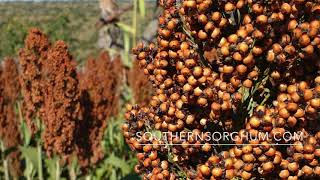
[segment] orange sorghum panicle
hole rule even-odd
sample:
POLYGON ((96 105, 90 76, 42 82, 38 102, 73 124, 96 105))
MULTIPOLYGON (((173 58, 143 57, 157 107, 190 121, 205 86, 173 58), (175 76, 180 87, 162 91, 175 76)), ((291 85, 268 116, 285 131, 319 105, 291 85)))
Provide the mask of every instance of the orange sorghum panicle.
MULTIPOLYGON (((16 63, 12 58, 7 58, 2 62, 2 66, 0 68, 0 84, 0 137, 6 149, 19 147, 21 142, 19 127, 20 122, 14 110, 15 108, 16 102, 20 93, 20 85, 18 79, 19 79, 18 68, 16 63)), ((22 168, 20 160, 20 154, 19 150, 15 149, 6 157, 9 163, 9 168, 11 175, 15 177, 19 177, 22 173, 21 168, 22 168)))
POLYGON ((42 75, 43 63, 47 57, 48 49, 50 45, 48 38, 38 29, 32 28, 29 32, 26 38, 24 48, 19 52, 20 72, 20 81, 22 90, 22 94, 24 98, 24 102, 25 118, 27 124, 33 133, 35 133, 36 127, 33 121, 36 117, 40 117, 39 111, 40 113, 43 107, 44 95, 42 90, 44 85, 43 80, 43 73, 42 75))
POLYGON ((77 141, 77 151, 79 160, 82 167, 84 168, 90 164, 96 164, 104 157, 104 153, 101 144, 106 126, 107 126, 107 120, 112 116, 117 115, 119 108, 120 85, 122 78, 123 67, 119 58, 111 61, 107 53, 103 51, 97 59, 89 59, 80 75, 80 84, 82 96, 81 101, 83 112, 84 110, 83 119, 79 125, 77 141), (87 136, 84 136, 82 132, 86 132, 87 136))
POLYGON ((74 147, 76 126, 77 126, 78 120, 77 120, 80 108, 78 82, 75 63, 68 51, 67 45, 62 41, 57 41, 52 48, 49 49, 47 59, 44 63, 44 70, 43 70, 45 78, 44 107, 45 116, 43 120, 45 127, 43 134, 44 147, 48 155, 51 156, 55 153, 64 155, 71 153, 74 147))

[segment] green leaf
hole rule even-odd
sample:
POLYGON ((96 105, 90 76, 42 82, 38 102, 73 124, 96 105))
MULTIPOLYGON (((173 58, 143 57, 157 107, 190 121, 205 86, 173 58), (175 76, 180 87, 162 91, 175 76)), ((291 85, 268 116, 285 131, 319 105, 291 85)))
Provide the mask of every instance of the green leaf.
POLYGON ((44 124, 40 122, 42 121, 38 118, 35 118, 36 125, 38 130, 35 134, 35 137, 37 141, 41 142, 41 133, 44 128, 44 124))
POLYGON ((113 132, 113 128, 111 125, 109 129, 109 133, 108 137, 110 137, 110 145, 113 146, 114 145, 113 134, 114 136, 113 132))
POLYGON ((24 121, 22 121, 21 125, 21 129, 23 136, 24 141, 24 145, 27 146, 30 144, 31 140, 31 133, 29 129, 24 121))
POLYGON ((51 180, 55 180, 57 178, 56 175, 56 162, 58 161, 58 157, 55 157, 51 159, 47 158, 45 159, 45 163, 47 167, 49 175, 49 177, 51 180))
POLYGON ((141 16, 144 17, 146 13, 145 5, 145 1, 143 0, 139 0, 139 4, 138 2, 139 6, 139 11, 141 16))
POLYGON ((69 172, 69 179, 74 180, 72 179, 77 179, 77 174, 78 176, 79 172, 80 169, 78 165, 78 161, 76 155, 72 155, 71 165, 70 163, 67 167, 69 172))
POLYGON ((123 65, 129 68, 133 67, 132 66, 132 63, 130 57, 130 38, 129 34, 125 32, 123 37, 124 39, 124 53, 122 55, 122 59, 123 65))
POLYGON ((117 180, 117 174, 115 170, 116 169, 112 169, 112 173, 110 177, 110 180, 117 180))
POLYGON ((133 93, 131 88, 126 85, 125 84, 122 92, 122 93, 124 101, 125 102, 130 102, 133 98, 133 93))
POLYGON ((76 156, 73 156, 72 159, 72 161, 70 165, 70 168, 75 169, 79 168, 78 167, 78 160, 76 156))
POLYGON ((242 102, 243 102, 247 101, 250 96, 250 92, 249 88, 243 87, 241 87, 239 91, 243 94, 242 102))
POLYGON ((127 163, 127 162, 122 159, 121 159, 117 157, 113 154, 111 155, 107 158, 105 162, 107 163, 105 164, 109 164, 116 168, 120 169, 123 175, 129 174, 131 170, 131 168, 127 163))
POLYGON ((38 169, 38 155, 37 148, 35 147, 28 147, 20 146, 20 151, 21 151, 23 156, 31 162, 33 167, 36 169, 38 169))
POLYGON ((175 163, 173 159, 173 154, 169 152, 168 155, 168 161, 172 163, 175 163))
POLYGON ((30 160, 26 158, 26 167, 24 171, 24 176, 26 177, 30 177, 32 180, 32 176, 33 178, 35 174, 35 169, 33 165, 30 160))
POLYGON ((135 29, 126 24, 119 22, 115 23, 124 31, 128 33, 133 34, 135 33, 135 29))
POLYGON ((98 168, 96 171, 96 178, 99 179, 103 179, 104 175, 105 175, 106 169, 104 168, 98 168))

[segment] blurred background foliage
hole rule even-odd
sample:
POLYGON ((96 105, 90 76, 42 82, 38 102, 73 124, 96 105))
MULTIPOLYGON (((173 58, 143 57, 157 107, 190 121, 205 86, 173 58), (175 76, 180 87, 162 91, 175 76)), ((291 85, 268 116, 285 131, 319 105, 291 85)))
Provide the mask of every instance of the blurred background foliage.
MULTIPOLYGON (((98 33, 99 29, 96 26, 100 16, 99 1, 83 1, 85 2, 77 1, 67 1, 65 2, 0 2, 0 60, 7 56, 16 56, 18 51, 23 45, 24 38, 25 38, 30 27, 36 27, 40 29, 50 37, 52 41, 63 40, 69 45, 70 51, 77 61, 85 61, 88 56, 96 55, 101 49, 97 48, 98 33)), ((146 17, 137 21, 137 28, 139 28, 140 36, 142 30, 152 17, 156 9, 155 2, 148 2, 144 8, 146 17)), ((134 14, 133 8, 121 16, 121 23, 131 25, 132 18, 134 14)), ((120 7, 129 3, 124 2, 119 5, 120 7)))
POLYGON ((80 2, 76 3, 67 2, 63 3, 56 2, 50 3, 34 3, 30 2, 26 3, 16 2, 10 3, 0 3, 0 58, 8 56, 16 55, 18 51, 22 46, 28 30, 31 27, 38 27, 52 38, 53 41, 61 39, 67 42, 76 59, 81 60, 85 58, 90 54, 95 54, 97 51, 96 45, 97 37, 97 30, 95 27, 100 11, 97 3, 80 2))

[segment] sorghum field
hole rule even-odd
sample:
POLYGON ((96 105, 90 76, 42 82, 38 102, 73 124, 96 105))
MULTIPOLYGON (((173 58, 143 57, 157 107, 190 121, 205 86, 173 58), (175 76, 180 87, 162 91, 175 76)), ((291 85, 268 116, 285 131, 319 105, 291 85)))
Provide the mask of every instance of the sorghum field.
MULTIPOLYGON (((99 2, 75 2, 31 3, 13 2, 11 3, 0 3, 0 80, 0 124, 1 150, 0 179, 85 179, 140 179, 134 171, 134 166, 137 162, 136 158, 124 140, 121 129, 121 125, 124 121, 124 107, 127 102, 146 103, 151 95, 151 85, 136 63, 132 61, 132 68, 128 67, 128 62, 124 64, 120 54, 112 58, 107 51, 97 46, 99 31, 101 27, 96 27, 100 17, 99 2)), ((122 23, 131 25, 132 21, 129 17, 135 12, 132 8, 120 17, 122 23)), ((146 12, 152 19, 151 11, 156 8, 153 4, 147 4, 146 12)), ((148 23, 142 16, 138 15, 141 22, 148 23)))
MULTIPOLYGON (((141 0, 134 1, 122 18, 112 22, 123 36, 123 49, 91 49, 97 41, 98 27, 90 28, 99 18, 99 9, 89 4, 78 5, 73 11, 78 12, 80 7, 92 8, 90 15, 83 13, 78 14, 89 21, 80 20, 76 30, 67 27, 77 19, 75 15, 60 28, 45 29, 54 23, 23 25, 27 29, 19 34, 19 28, 9 28, 9 20, 1 26, 7 35, 0 37, 6 40, 11 38, 10 34, 16 33, 14 39, 1 48, 0 85, 0 95, 1 179, 134 179, 167 180, 184 179, 208 180, 225 179, 272 179, 307 180, 320 179, 320 2, 316 0, 215 0, 158 0, 159 12, 155 7, 141 0), (158 11, 156 34, 152 41, 140 43, 149 23, 158 11), (86 34, 76 35, 77 31, 84 32, 81 28, 87 28, 86 34)), ((70 17, 75 12, 68 12, 65 16, 70 17)), ((56 19, 61 11, 51 18, 56 19)), ((37 22, 30 19, 22 22, 37 22)))
POLYGON ((96 28, 94 27, 100 12, 98 3, 73 3, 69 2, 63 3, 31 3, 14 2, 10 3, 0 3, 0 32, 1 30, 0 52, 1 58, 17 54, 16 52, 22 47, 29 28, 33 27, 37 27, 49 35, 51 39, 55 40, 63 39, 69 46, 77 60, 85 60, 87 56, 96 53, 97 48, 95 48, 98 34, 96 28))

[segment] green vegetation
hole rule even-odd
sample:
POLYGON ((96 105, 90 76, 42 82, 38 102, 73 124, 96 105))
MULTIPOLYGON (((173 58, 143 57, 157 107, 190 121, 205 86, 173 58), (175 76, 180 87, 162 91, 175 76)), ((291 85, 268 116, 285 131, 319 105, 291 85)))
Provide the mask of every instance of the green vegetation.
POLYGON ((19 49, 23 46, 23 41, 30 27, 38 27, 51 37, 53 41, 60 39, 64 40, 70 46, 70 50, 77 60, 81 61, 85 59, 90 55, 98 53, 96 45, 97 40, 98 30, 95 25, 99 18, 100 12, 99 6, 97 2, 90 3, 86 2, 77 3, 71 2, 73 3, 0 3, 0 59, 7 56, 16 56, 19 49))
MULTIPOLYGON (((100 16, 100 11, 98 2, 63 2, 47 3, 43 2, 39 3, 18 3, 0 3, 0 60, 7 56, 17 56, 19 49, 23 46, 23 42, 30 27, 36 27, 41 29, 44 33, 48 34, 53 41, 60 39, 65 41, 70 46, 70 50, 73 54, 76 60, 80 61, 84 61, 90 56, 94 56, 100 51, 97 46, 98 34, 99 28, 96 26, 100 16)), ((136 20, 137 30, 136 39, 138 39, 144 28, 152 17, 152 15, 155 11, 154 3, 150 3, 144 12, 145 16, 136 20)), ((130 10, 121 17, 122 23, 130 25, 135 12, 130 10)), ((139 10, 145 7, 138 7, 139 10)))

